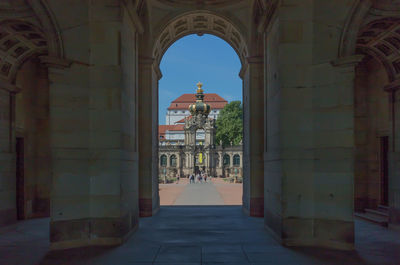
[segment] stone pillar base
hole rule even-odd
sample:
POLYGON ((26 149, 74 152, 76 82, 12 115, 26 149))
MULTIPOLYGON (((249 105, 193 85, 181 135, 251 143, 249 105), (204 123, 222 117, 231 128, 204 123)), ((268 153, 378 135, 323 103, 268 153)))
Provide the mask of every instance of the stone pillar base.
POLYGON ((155 215, 159 210, 159 204, 158 202, 157 207, 153 208, 153 200, 151 199, 146 198, 143 198, 139 199, 139 216, 142 217, 150 217, 155 215))
POLYGON ((334 220, 318 219, 304 219, 296 218, 290 219, 288 218, 283 220, 282 230, 281 235, 278 235, 275 230, 266 225, 265 229, 271 233, 274 238, 284 246, 293 247, 305 246, 306 247, 319 247, 342 250, 354 250, 354 222, 334 220))
POLYGON ((393 207, 389 207, 389 228, 395 230, 400 231, 400 210, 393 207))
POLYGON ((51 244, 50 247, 52 250, 73 248, 91 246, 107 246, 120 245, 128 239, 130 235, 134 233, 138 227, 138 218, 127 216, 117 218, 88 218, 75 220, 55 221, 50 222, 50 240, 51 244))
POLYGON ((14 208, 10 209, 6 209, 0 210, 0 227, 3 226, 9 225, 15 223, 16 223, 17 219, 17 210, 14 208))
POLYGON ((258 198, 250 198, 250 205, 246 205, 244 202, 242 208, 244 213, 247 215, 254 217, 264 217, 264 198, 262 197, 258 198))

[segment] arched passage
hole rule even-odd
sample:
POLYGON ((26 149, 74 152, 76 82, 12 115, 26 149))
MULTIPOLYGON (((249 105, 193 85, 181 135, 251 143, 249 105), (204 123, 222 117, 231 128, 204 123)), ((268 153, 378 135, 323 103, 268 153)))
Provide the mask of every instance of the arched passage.
POLYGON ((373 220, 376 216, 371 215, 372 210, 381 212, 381 216, 378 218, 383 225, 399 226, 399 212, 400 206, 396 199, 398 192, 397 154, 398 150, 398 98, 397 91, 400 87, 400 18, 392 17, 384 17, 369 21, 367 16, 357 35, 356 48, 355 53, 364 56, 362 61, 356 66, 355 99, 355 137, 356 149, 355 172, 355 210, 360 217, 373 220))
POLYGON ((6 203, 2 204, 0 211, 0 224, 28 218, 50 216, 51 168, 49 130, 49 89, 47 67, 43 62, 50 52, 49 43, 49 36, 39 27, 30 22, 16 19, 0 21, 0 110, 0 153, 3 158, 0 163, 0 174, 1 182, 8 184, 2 187, 1 195, 6 203))
MULTIPOLYGON (((242 68, 239 74, 243 81, 244 135, 243 152, 246 159, 243 163, 244 186, 243 197, 243 210, 253 216, 263 216, 264 193, 263 188, 263 148, 264 144, 263 115, 259 110, 263 108, 263 90, 258 88, 263 87, 263 56, 257 53, 257 45, 252 45, 253 53, 249 51, 248 34, 244 34, 244 26, 227 19, 223 15, 207 11, 200 11, 190 12, 177 15, 159 28, 154 28, 155 35, 151 37, 154 41, 150 52, 146 54, 149 50, 148 43, 141 43, 142 49, 140 49, 139 76, 140 87, 139 96, 139 115, 142 121, 152 122, 139 131, 139 156, 142 161, 152 161, 151 165, 140 162, 140 182, 139 208, 142 216, 151 216, 159 208, 158 185, 158 174, 157 151, 158 136, 157 138, 158 118, 157 100, 158 92, 158 81, 162 76, 159 67, 162 56, 168 48, 177 40, 189 34, 202 34, 206 33, 214 35, 223 39, 231 45, 238 55, 242 64, 242 68), (153 134, 148 134, 150 129, 153 134)), ((151 36, 141 38, 147 41, 151 36)))

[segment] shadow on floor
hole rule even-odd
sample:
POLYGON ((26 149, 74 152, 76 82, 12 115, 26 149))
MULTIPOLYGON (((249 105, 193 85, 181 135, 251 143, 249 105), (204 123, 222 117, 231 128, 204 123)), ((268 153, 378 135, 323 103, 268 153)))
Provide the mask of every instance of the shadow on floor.
MULTIPOLYGON (((51 265, 128 265, 161 264, 168 265, 220 264, 241 265, 252 264, 256 265, 303 264, 319 264, 324 265, 335 264, 356 265, 361 264, 400 265, 400 234, 379 226, 356 220, 356 251, 338 251, 316 248, 286 248, 277 243, 265 230, 263 218, 256 218, 245 216, 240 206, 203 206, 199 207, 187 206, 174 206, 172 207, 162 207, 156 216, 140 219, 140 229, 124 244, 117 247, 94 247, 48 252, 44 248, 44 242, 49 239, 42 236, 35 238, 30 235, 17 239, 23 241, 26 247, 30 246, 34 249, 35 245, 42 245, 39 251, 43 251, 40 259, 29 258, 33 253, 24 249, 18 248, 18 254, 21 258, 18 262, 9 255, 16 255, 18 244, 15 245, 15 251, 7 252, 11 245, 6 246, 0 239, 0 256, 7 258, 0 261, 1 265, 26 265, 30 264, 51 265)), ((49 230, 42 230, 43 235, 49 230)), ((46 226, 42 224, 41 229, 46 226)))

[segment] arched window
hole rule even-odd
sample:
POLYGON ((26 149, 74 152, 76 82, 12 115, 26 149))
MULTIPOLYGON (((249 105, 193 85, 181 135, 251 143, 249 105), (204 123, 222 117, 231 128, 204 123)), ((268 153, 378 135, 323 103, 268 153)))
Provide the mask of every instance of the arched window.
POLYGON ((233 165, 235 166, 239 166, 240 164, 240 156, 237 154, 233 156, 233 165))
POLYGON ((176 167, 177 163, 177 159, 175 155, 171 155, 170 160, 170 166, 172 167, 176 167))
POLYGON ((230 156, 226 154, 225 154, 223 158, 223 163, 225 166, 229 166, 230 164, 230 156))
POLYGON ((167 164, 167 156, 166 155, 162 155, 160 158, 160 165, 162 166, 166 166, 167 164))

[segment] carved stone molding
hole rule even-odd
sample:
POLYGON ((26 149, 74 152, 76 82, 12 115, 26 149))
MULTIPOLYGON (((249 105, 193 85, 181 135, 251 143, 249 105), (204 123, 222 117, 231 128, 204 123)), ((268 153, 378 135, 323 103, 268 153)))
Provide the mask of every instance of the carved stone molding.
POLYGON ((331 64, 336 67, 341 67, 354 66, 361 62, 364 59, 365 55, 359 54, 357 55, 355 55, 344 57, 339 58, 333 61, 331 61, 331 64))
POLYGON ((384 89, 387 92, 395 92, 399 90, 400 88, 400 79, 399 79, 397 80, 396 80, 385 86, 384 89))
POLYGON ((57 57, 53 56, 39 56, 40 62, 48 67, 50 67, 62 69, 70 67, 73 62, 73 61, 57 57))
POLYGON ((244 63, 245 59, 248 55, 248 50, 244 38, 238 29, 229 21, 221 16, 204 11, 202 12, 190 13, 177 18, 166 26, 157 39, 153 52, 153 56, 158 64, 160 62, 162 57, 166 50, 178 39, 190 34, 202 34, 207 33, 212 34, 221 38, 228 42, 234 49, 237 53, 242 63, 244 63))
POLYGON ((15 94, 21 92, 21 88, 20 88, 15 85, 3 80, 0 80, 0 89, 8 91, 9 93, 13 93, 15 94))
POLYGON ((175 6, 210 6, 217 7, 215 6, 221 7, 230 5, 245 1, 246 0, 157 0, 160 2, 164 3, 168 5, 175 6))

